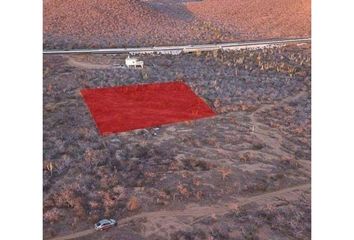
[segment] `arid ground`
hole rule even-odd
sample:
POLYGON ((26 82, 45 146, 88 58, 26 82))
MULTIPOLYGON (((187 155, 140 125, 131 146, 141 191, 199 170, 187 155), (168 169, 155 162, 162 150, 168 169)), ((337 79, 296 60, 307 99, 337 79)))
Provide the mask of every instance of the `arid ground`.
POLYGON ((203 53, 155 56, 151 55, 139 56, 146 66, 143 70, 121 68, 114 64, 124 64, 125 55, 44 55, 44 91, 43 95, 44 145, 43 191, 44 197, 44 239, 75 239, 174 239, 311 239, 311 44, 300 44, 266 49, 203 53), (80 94, 80 89, 127 85, 135 83, 171 82, 177 79, 185 82, 219 114, 215 117, 110 135, 105 137, 99 135, 94 122, 80 94), (101 218, 116 218, 119 226, 106 231, 96 233, 92 225, 101 218))
POLYGON ((311 0, 204 0, 200 1, 182 0, 79 0, 72 1, 54 0, 44 0, 44 23, 43 32, 45 49, 99 48, 108 47, 132 47, 194 44, 239 41, 263 39, 278 39, 304 37, 311 37, 311 0))

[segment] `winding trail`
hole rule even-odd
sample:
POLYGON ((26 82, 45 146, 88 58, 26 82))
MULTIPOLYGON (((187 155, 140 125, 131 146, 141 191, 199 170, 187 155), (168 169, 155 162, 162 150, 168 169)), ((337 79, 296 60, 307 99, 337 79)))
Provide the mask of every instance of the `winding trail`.
MULTIPOLYGON (((275 130, 260 122, 256 118, 256 114, 263 111, 268 110, 279 105, 293 101, 298 99, 306 95, 308 90, 304 89, 298 93, 292 96, 289 96, 278 102, 269 104, 265 104, 252 113, 250 117, 251 121, 251 125, 252 123, 254 127, 253 135, 254 134, 262 141, 273 147, 272 154, 280 156, 285 156, 291 159, 293 156, 281 148, 281 144, 283 141, 283 137, 279 131, 275 130), (270 134, 271 131, 271 136, 270 134)), ((306 175, 311 176, 311 161, 303 160, 297 160, 297 163, 304 169, 300 170, 306 175)))
POLYGON ((288 152, 284 151, 281 149, 281 145, 283 138, 283 136, 277 131, 271 131, 272 129, 266 125, 256 120, 256 114, 263 111, 268 110, 278 105, 279 105, 293 101, 306 95, 307 94, 306 90, 303 90, 293 96, 289 96, 280 101, 276 103, 266 104, 262 106, 252 113, 250 117, 251 121, 251 123, 254 127, 254 129, 253 134, 254 134, 261 140, 274 148, 273 150, 275 155, 284 156, 291 157, 291 156, 288 152), (270 130, 272 135, 270 135, 270 130))
MULTIPOLYGON (((169 211, 164 210, 151 212, 145 212, 129 217, 124 218, 118 221, 118 226, 121 226, 135 220, 144 218, 151 219, 157 219, 167 217, 171 218, 186 217, 191 217, 197 219, 214 215, 222 216, 231 211, 235 210, 235 203, 238 207, 254 202, 260 204, 272 200, 276 198, 296 198, 300 196, 304 191, 309 191, 311 188, 311 184, 308 183, 279 190, 249 197, 243 197, 231 202, 226 203, 222 204, 217 204, 206 206, 202 206, 195 204, 191 204, 187 205, 185 209, 181 210, 177 210, 169 211)), ((96 233, 94 229, 89 229, 81 231, 75 233, 50 239, 48 240, 66 240, 75 239, 96 233)), ((197 221, 194 221, 189 223, 192 224, 197 221)))

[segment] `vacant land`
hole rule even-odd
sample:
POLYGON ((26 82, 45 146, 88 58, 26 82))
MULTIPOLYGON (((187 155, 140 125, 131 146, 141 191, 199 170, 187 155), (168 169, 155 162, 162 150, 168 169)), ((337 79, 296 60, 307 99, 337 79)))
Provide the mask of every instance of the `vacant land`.
POLYGON ((44 56, 44 214, 44 234, 46 239, 74 233, 74 237, 84 239, 131 239, 310 239, 311 233, 310 183, 311 137, 311 72, 310 43, 269 49, 199 53, 174 56, 140 56, 147 66, 142 70, 117 68, 115 64, 123 64, 125 55, 60 55, 44 56), (101 137, 79 92, 83 88, 107 87, 137 83, 167 82, 182 79, 219 114, 214 117, 101 137), (92 228, 95 221, 107 217, 119 219, 118 227, 105 232, 93 233, 92 228))
POLYGON ((236 36, 241 39, 255 39, 286 38, 310 36, 311 16, 311 1, 307 0, 219 0, 205 0, 201 2, 189 3, 186 8, 195 15, 198 19, 202 19, 206 22, 210 22, 220 29, 231 34, 232 36, 236 36))
POLYGON ((212 0, 198 1, 166 0, 77 0, 73 1, 51 0, 44 0, 44 49, 94 48, 111 47, 177 45, 190 44, 224 42, 261 39, 298 37, 310 36, 311 29, 310 22, 311 13, 310 0, 212 0))

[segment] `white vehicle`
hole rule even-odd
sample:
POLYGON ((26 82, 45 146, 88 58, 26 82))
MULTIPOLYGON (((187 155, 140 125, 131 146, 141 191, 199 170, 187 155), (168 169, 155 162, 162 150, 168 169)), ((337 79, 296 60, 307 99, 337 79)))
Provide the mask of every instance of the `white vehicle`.
POLYGON ((101 220, 97 223, 96 223, 94 227, 95 227, 95 230, 104 230, 110 228, 114 226, 117 226, 117 224, 116 220, 112 219, 103 219, 101 220))
POLYGON ((132 58, 129 56, 125 59, 125 63, 128 68, 132 67, 135 68, 143 68, 144 66, 144 62, 142 61, 138 61, 138 59, 136 58, 132 58))

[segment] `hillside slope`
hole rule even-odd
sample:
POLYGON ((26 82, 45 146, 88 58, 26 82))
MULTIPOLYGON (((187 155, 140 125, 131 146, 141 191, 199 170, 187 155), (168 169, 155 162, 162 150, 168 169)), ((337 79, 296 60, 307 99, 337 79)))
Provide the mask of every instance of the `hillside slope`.
POLYGON ((237 35, 241 38, 253 39, 254 38, 276 38, 309 36, 311 33, 311 0, 203 0, 205 1, 188 3, 187 9, 200 19, 216 24, 220 27, 237 35))
POLYGON ((184 35, 193 37, 197 34, 187 25, 189 22, 169 17, 163 13, 154 9, 147 4, 138 0, 77 0, 73 1, 51 0, 44 1, 44 40, 46 45, 56 48, 56 45, 70 47, 122 46, 126 45, 133 46, 138 46, 141 44, 150 44, 159 43, 162 38, 164 43, 168 43, 177 42, 184 39, 184 35))
POLYGON ((311 19, 310 0, 208 0, 197 2, 188 2, 156 0, 151 1, 131 0, 77 0, 73 1, 51 0, 44 0, 44 49, 53 49, 92 48, 117 47, 132 47, 170 45, 180 45, 238 41, 277 38, 303 37, 310 35, 310 25, 311 19))

